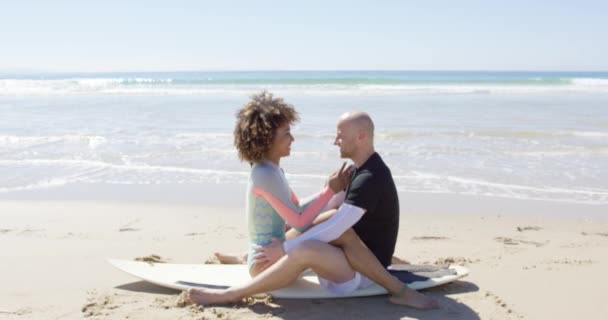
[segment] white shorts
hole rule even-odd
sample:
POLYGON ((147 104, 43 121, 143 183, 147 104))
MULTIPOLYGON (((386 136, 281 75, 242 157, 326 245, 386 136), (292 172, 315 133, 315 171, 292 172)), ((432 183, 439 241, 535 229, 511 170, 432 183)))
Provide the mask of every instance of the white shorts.
POLYGON ((344 295, 349 294, 359 289, 366 288, 372 285, 373 283, 371 280, 357 272, 355 272, 355 276, 350 280, 341 283, 337 283, 323 278, 318 275, 319 284, 320 282, 321 287, 336 295, 344 295))
MULTIPOLYGON (((358 207, 348 204, 342 204, 334 215, 326 221, 319 224, 311 228, 302 234, 293 239, 285 241, 283 244, 284 251, 288 252, 294 247, 303 241, 308 240, 316 240, 328 243, 336 239, 355 224, 363 215, 365 211, 358 207)), ((318 277, 321 287, 337 295, 344 295, 349 294, 358 289, 369 287, 373 282, 356 271, 355 275, 352 279, 342 283, 338 283, 318 277)))

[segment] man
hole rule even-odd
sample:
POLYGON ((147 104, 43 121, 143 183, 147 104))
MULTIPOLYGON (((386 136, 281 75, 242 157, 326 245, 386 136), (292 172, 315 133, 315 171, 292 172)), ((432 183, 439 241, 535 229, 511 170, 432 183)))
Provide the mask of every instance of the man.
MULTIPOLYGON (((385 288, 391 294, 389 300, 393 303, 421 309, 437 308, 437 302, 411 289, 388 272, 386 268, 390 263, 396 243, 399 219, 399 209, 397 192, 389 169, 375 151, 373 141, 374 125, 368 114, 361 112, 343 114, 338 121, 335 143, 340 149, 341 158, 351 158, 357 170, 347 190, 344 203, 363 212, 363 217, 352 228, 347 230, 330 243, 343 251, 348 263, 356 273, 349 283, 353 283, 352 290, 365 285, 367 278, 385 288)), ((260 249, 259 258, 273 264, 245 285, 224 290, 193 289, 190 293, 190 300, 196 303, 218 303, 234 301, 258 293, 271 291, 288 285, 304 270, 308 268, 326 270, 328 266, 324 266, 323 256, 315 250, 315 242, 305 240, 288 250, 286 255, 281 246, 271 246, 260 249)), ((314 228, 295 238, 310 238, 314 228)), ((326 214, 323 218, 330 219, 331 214, 326 214)), ((286 245, 293 240, 287 240, 286 245)))

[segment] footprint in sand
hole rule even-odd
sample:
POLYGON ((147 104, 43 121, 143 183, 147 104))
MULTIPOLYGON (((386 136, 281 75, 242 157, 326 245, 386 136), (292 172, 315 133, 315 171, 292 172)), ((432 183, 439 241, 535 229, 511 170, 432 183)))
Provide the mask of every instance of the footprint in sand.
POLYGON ((119 228, 119 232, 125 232, 138 231, 141 230, 136 228, 130 227, 133 225, 141 221, 139 220, 141 219, 135 219, 125 224, 121 227, 119 228))
POLYGON ((115 309, 119 307, 119 304, 114 300, 115 293, 114 296, 108 295, 99 295, 95 294, 94 296, 89 296, 86 303, 82 306, 81 311, 84 317, 103 316, 108 316, 107 311, 115 309))
POLYGON ((521 244, 532 245, 539 247, 543 246, 549 242, 549 241, 544 242, 544 243, 533 241, 524 240, 505 237, 497 237, 493 240, 500 242, 506 245, 517 245, 521 244))
POLYGON ((586 248, 590 246, 590 243, 588 242, 584 242, 580 243, 571 243, 565 244, 560 246, 560 248, 566 248, 570 249, 575 248, 586 248))
POLYGON ((480 259, 471 259, 463 257, 442 257, 444 258, 439 258, 433 262, 426 261, 421 264, 426 265, 430 265, 430 264, 443 266, 444 265, 466 265, 475 263, 480 262, 480 259))
POLYGON ((201 236, 207 234, 203 232, 197 232, 195 233, 190 233, 184 235, 186 236, 201 236))
POLYGON ((544 263, 551 264, 570 265, 574 266, 581 265, 588 265, 596 263, 597 262, 590 259, 580 260, 581 259, 576 259, 562 258, 564 259, 551 260, 544 263))
POLYGON ((22 236, 31 237, 29 236, 40 237, 45 237, 44 231, 47 231, 44 229, 25 229, 18 232, 17 235, 22 236))
POLYGON ((519 226, 517 227, 517 231, 521 232, 526 231, 537 231, 542 230, 542 228, 537 226, 527 226, 523 227, 519 226))
POLYGON ((149 264, 160 263, 167 263, 167 261, 168 260, 164 259, 158 255, 153 254, 151 255, 141 257, 137 257, 134 259, 135 261, 148 262, 149 264))
POLYGON ((416 237, 412 237, 411 240, 414 241, 423 241, 440 240, 449 240, 449 238, 448 237, 436 236, 420 236, 416 237))
POLYGON ((84 239, 88 239, 89 237, 87 234, 81 233, 67 232, 69 233, 59 236, 55 237, 58 239, 64 239, 73 238, 84 239))
POLYGON ((592 235, 596 235, 604 237, 608 237, 608 232, 599 232, 591 233, 585 232, 581 232, 581 235, 585 236, 592 235))
POLYGON ((501 298, 493 293, 488 291, 486 291, 485 296, 486 299, 488 299, 492 300, 495 305, 499 308, 503 310, 508 314, 512 316, 517 319, 521 319, 525 318, 521 314, 517 312, 511 307, 501 298))
MULTIPOLYGON (((589 259, 580 260, 582 259, 574 259, 564 258, 560 259, 548 260, 541 263, 545 265, 545 270, 559 270, 559 266, 573 266, 571 267, 590 265, 598 262, 593 260, 589 259)), ((528 266, 524 266, 522 269, 526 270, 537 269, 537 265, 532 265, 528 266)))
POLYGON ((153 301, 149 301, 151 298, 142 295, 117 293, 109 294, 99 294, 94 290, 88 293, 87 302, 82 306, 81 311, 84 318, 103 319, 122 319, 131 318, 134 314, 136 319, 141 319, 141 311, 137 308, 155 308, 167 310, 168 309, 183 309, 185 314, 175 315, 175 318, 184 318, 191 319, 194 315, 198 319, 198 314, 204 310, 203 306, 198 306, 187 303, 180 304, 178 300, 176 303, 175 296, 163 297, 154 297, 153 301))
POLYGON ((28 308, 21 308, 14 311, 2 310, 0 310, 0 315, 4 314, 7 315, 14 315, 19 316, 27 314, 32 313, 32 310, 28 308))

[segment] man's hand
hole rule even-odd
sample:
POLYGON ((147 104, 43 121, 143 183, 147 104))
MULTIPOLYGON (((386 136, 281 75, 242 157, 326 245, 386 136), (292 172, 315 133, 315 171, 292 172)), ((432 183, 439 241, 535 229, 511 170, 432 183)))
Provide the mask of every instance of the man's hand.
POLYGON ((256 253, 253 257, 254 263, 260 265, 262 270, 264 270, 273 264, 286 254, 283 248, 283 242, 276 238, 272 238, 271 243, 265 246, 259 246, 255 247, 256 253))

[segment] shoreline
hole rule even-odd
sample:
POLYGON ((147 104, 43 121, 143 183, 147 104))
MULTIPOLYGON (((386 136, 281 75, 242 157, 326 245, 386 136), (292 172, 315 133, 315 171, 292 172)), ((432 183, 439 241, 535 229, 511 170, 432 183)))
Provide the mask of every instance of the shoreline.
MULTIPOLYGON (((132 205, 185 206, 211 206, 244 210, 246 183, 167 184, 135 185, 125 185, 76 183, 64 186, 38 190, 27 190, 0 194, 0 202, 26 202, 41 203, 48 202, 97 203, 101 204, 110 203, 132 205)), ((399 191, 400 208, 401 214, 423 213, 459 215, 495 213, 501 215, 515 215, 535 213, 551 217, 566 216, 574 214, 598 218, 608 218, 608 204, 602 204, 545 200, 539 199, 508 198, 499 196, 424 192, 409 192, 399 191)), ((318 189, 295 185, 294 190, 301 199, 320 191, 318 189)))

